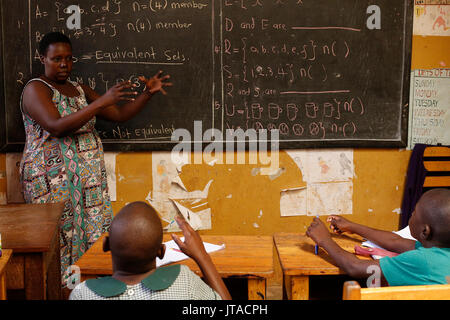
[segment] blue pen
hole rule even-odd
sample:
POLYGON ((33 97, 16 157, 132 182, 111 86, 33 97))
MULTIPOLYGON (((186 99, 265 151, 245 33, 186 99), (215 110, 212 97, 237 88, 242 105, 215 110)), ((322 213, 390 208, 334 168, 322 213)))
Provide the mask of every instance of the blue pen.
MULTIPOLYGON (((315 255, 318 255, 318 246, 316 243, 315 248, 315 255)), ((317 216, 316 214, 316 218, 319 218, 318 214, 317 216)))

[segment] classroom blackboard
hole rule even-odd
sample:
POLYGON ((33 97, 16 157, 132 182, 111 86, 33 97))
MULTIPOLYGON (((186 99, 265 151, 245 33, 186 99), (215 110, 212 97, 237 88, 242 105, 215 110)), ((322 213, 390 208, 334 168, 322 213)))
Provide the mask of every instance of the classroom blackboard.
MULTIPOLYGON (((141 86, 137 79, 139 75, 153 76, 159 69, 170 75, 174 86, 167 89, 168 95, 157 94, 139 115, 126 123, 111 123, 98 119, 96 126, 106 150, 171 150, 178 142, 170 138, 176 129, 185 129, 192 141, 211 141, 204 133, 209 129, 215 129, 225 137, 227 129, 241 129, 245 133, 278 129, 279 148, 332 147, 402 147, 406 145, 413 6, 412 1, 366 0, 145 0, 130 1, 112 0, 79 1, 81 28, 70 30, 67 23, 74 15, 66 10, 74 2, 64 0, 54 1, 32 0, 22 1, 2 0, 3 101, 1 142, 5 151, 22 151, 25 138, 19 107, 20 93, 27 80, 43 72, 37 49, 40 38, 49 31, 62 31, 71 38, 75 62, 71 79, 88 85, 100 94, 119 81, 129 80, 141 86)), ((251 140, 250 134, 243 139, 251 140)))

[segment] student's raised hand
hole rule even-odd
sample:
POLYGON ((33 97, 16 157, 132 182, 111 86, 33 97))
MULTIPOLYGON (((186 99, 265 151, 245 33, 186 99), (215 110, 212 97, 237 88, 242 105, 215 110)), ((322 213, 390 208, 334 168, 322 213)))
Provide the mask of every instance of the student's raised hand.
POLYGON ((172 238, 177 244, 182 252, 197 261, 197 260, 201 258, 205 255, 208 255, 204 247, 202 240, 196 231, 190 226, 188 222, 181 218, 176 215, 175 219, 182 232, 184 236, 184 242, 176 235, 172 233, 172 238))
POLYGON ((163 94, 166 95, 167 93, 164 89, 163 87, 168 86, 172 86, 172 82, 164 82, 170 78, 170 75, 166 75, 161 77, 163 71, 159 71, 156 75, 149 79, 143 76, 139 76, 139 80, 145 83, 146 89, 150 94, 153 94, 159 91, 163 94))
POLYGON ((112 87, 103 95, 99 99, 102 106, 105 107, 115 104, 120 101, 132 101, 136 98, 137 92, 129 89, 136 86, 129 81, 125 81, 119 83, 112 87))
POLYGON ((351 230, 351 222, 340 216, 332 215, 327 218, 327 222, 330 222, 330 227, 333 232, 336 233, 340 234, 344 232, 353 233, 351 230))
POLYGON ((310 225, 307 230, 306 235, 311 238, 314 242, 320 245, 324 240, 331 239, 331 236, 326 226, 319 218, 315 217, 310 225))

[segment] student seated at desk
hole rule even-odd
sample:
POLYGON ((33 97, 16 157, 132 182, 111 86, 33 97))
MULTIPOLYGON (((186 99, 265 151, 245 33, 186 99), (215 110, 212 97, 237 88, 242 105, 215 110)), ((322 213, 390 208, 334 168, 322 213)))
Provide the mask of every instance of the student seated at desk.
POLYGON ((379 260, 360 260, 354 255, 340 248, 332 239, 324 223, 316 218, 309 227, 306 234, 320 246, 324 248, 333 259, 337 265, 353 278, 366 278, 375 271, 367 268, 374 265, 381 269, 381 283, 396 286, 442 284, 447 284, 446 277, 450 275, 450 189, 432 189, 421 196, 409 221, 409 227, 412 235, 417 241, 406 239, 392 232, 377 230, 351 222, 340 216, 331 216, 326 220, 331 223, 330 228, 337 233, 347 232, 358 234, 385 249, 400 254, 393 257, 385 257, 379 260))
POLYGON ((199 236, 187 222, 177 217, 176 220, 185 237, 185 242, 181 241, 176 235, 172 234, 172 238, 183 252, 194 260, 199 266, 205 279, 206 283, 186 266, 176 265, 156 268, 156 257, 163 258, 165 251, 165 246, 162 242, 163 234, 162 226, 159 216, 153 208, 144 202, 134 202, 125 206, 114 218, 111 225, 109 236, 105 237, 103 244, 103 251, 111 251, 113 270, 113 276, 87 280, 75 286, 70 296, 70 300, 173 300, 177 299, 188 300, 232 299, 222 279, 219 275, 199 236))

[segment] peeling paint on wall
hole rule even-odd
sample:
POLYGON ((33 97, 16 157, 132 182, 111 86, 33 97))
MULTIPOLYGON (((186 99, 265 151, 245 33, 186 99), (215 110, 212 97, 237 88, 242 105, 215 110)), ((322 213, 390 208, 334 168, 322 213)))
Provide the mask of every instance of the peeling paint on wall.
POLYGON ((433 4, 429 5, 416 5, 414 9, 414 22, 413 33, 414 35, 429 36, 450 36, 450 5, 446 4, 440 5, 436 5, 433 4))
POLYGON ((194 230, 203 229, 211 229, 211 209, 209 208, 206 200, 208 196, 209 189, 213 181, 212 179, 207 183, 203 190, 199 190, 189 191, 183 182, 180 175, 183 165, 179 162, 173 162, 170 152, 156 152, 152 154, 153 192, 149 194, 146 200, 158 211, 162 219, 169 224, 163 229, 169 232, 180 231, 177 224, 174 219, 180 213, 191 225, 194 230), (200 205, 199 201, 203 201, 200 205))
POLYGON ((354 174, 353 153, 353 149, 327 149, 325 150, 290 150, 286 152, 294 161, 302 173, 303 178, 306 182, 306 188, 289 189, 281 191, 280 208, 281 216, 315 215, 342 214, 353 214, 353 182, 354 174))

